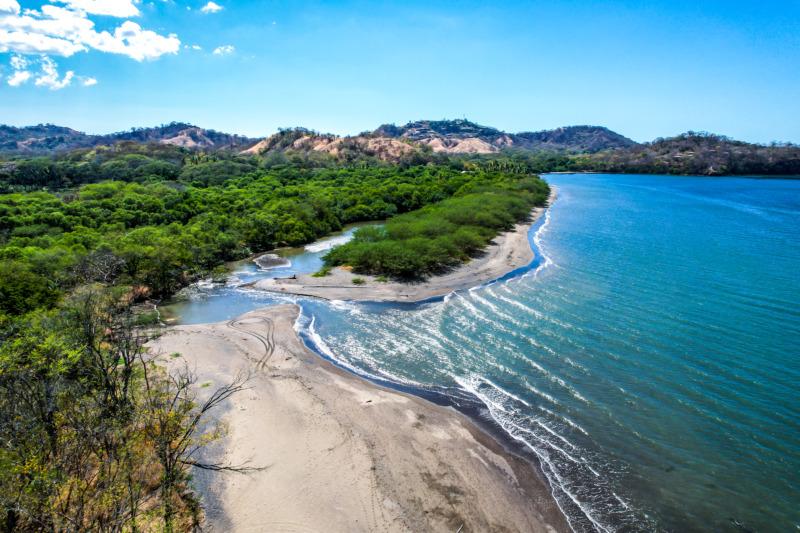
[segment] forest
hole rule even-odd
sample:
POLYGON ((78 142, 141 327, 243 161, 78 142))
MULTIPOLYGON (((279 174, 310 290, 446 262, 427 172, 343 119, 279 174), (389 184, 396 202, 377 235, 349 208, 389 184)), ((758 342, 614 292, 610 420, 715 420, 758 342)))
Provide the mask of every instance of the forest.
POLYGON ((353 222, 383 219, 442 200, 476 184, 489 184, 509 179, 503 172, 478 170, 466 173, 446 167, 415 167, 404 169, 389 166, 372 168, 302 169, 287 167, 227 179, 222 185, 199 186, 173 181, 133 182, 115 181, 87 184, 76 189, 4 194, 0 198, 0 313, 16 316, 40 307, 50 307, 73 287, 92 282, 138 286, 153 298, 165 297, 223 263, 280 246, 305 244, 353 222))

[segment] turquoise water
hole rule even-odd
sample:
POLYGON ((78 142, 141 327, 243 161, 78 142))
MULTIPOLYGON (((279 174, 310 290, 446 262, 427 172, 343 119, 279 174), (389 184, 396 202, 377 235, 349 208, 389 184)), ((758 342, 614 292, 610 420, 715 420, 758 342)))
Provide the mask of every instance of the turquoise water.
MULTIPOLYGON (((800 529, 800 247, 800 181, 736 178, 594 175, 550 175, 547 179, 558 187, 560 198, 531 233, 538 255, 531 269, 519 276, 421 305, 362 304, 298 300, 304 310, 300 325, 308 342, 321 353, 364 375, 418 389, 440 391, 492 424, 541 463, 555 496, 575 531, 795 531, 800 529)), ((194 318, 216 319, 214 305, 197 305, 194 318)), ((263 304, 265 296, 249 296, 253 308, 263 304)))

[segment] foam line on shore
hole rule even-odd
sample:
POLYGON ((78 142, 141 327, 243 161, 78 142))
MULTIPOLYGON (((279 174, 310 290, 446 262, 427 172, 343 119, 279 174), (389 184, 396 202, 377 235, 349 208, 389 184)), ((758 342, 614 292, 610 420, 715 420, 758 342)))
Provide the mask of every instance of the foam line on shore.
MULTIPOLYGON (((507 438, 522 444, 538 458, 540 468, 548 481, 556 503, 575 532, 573 521, 586 519, 599 531, 609 531, 606 526, 598 521, 590 507, 568 488, 568 483, 558 472, 558 467, 552 463, 545 453, 510 427, 504 418, 513 414, 502 403, 491 399, 479 390, 475 383, 456 376, 451 376, 460 388, 487 408, 491 419, 507 438), (582 515, 583 519, 567 512, 560 497, 556 497, 556 493, 562 493, 582 515), (498 416, 499 412, 507 416, 498 416)), ((550 218, 548 208, 543 215, 529 230, 528 242, 531 246, 534 256, 529 264, 499 277, 465 289, 454 290, 445 294, 414 302, 362 301, 358 303, 337 301, 335 306, 357 309, 363 304, 377 303, 404 308, 420 309, 431 303, 458 304, 478 319, 493 324, 497 324, 468 301, 472 298, 492 309, 493 304, 478 294, 479 290, 495 284, 532 276, 537 277, 541 271, 556 264, 539 249, 542 233, 548 230, 550 218)), ((309 348, 336 364, 357 375, 379 384, 430 399, 432 395, 440 398, 436 403, 458 406, 458 402, 452 403, 454 390, 443 388, 439 391, 404 379, 387 372, 382 376, 353 365, 336 355, 319 334, 316 327, 316 318, 312 315, 306 326, 300 326, 301 337, 309 348)), ((600 474, 582 457, 576 457, 557 445, 528 430, 524 430, 572 462, 587 469, 596 477, 600 474)), ((576 446, 536 417, 532 417, 530 421, 571 449, 576 446)), ((552 374, 530 360, 541 372, 552 381, 565 388, 573 397, 587 401, 562 379, 552 374)), ((506 391, 490 380, 479 376, 479 381, 501 394, 531 408, 528 402, 506 391)), ((523 311, 542 318, 541 313, 492 291, 492 295, 505 302, 513 302, 523 311)), ((538 396, 549 401, 554 405, 560 404, 557 400, 526 382, 526 386, 538 396)), ((585 435, 586 431, 575 423, 547 409, 542 409, 585 435)), ((457 335, 462 342, 473 344, 466 336, 457 335)))

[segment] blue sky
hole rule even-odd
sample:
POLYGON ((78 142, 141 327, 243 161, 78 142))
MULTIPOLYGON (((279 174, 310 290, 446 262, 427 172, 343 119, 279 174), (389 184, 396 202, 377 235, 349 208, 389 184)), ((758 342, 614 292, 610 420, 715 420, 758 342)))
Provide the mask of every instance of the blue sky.
POLYGON ((280 127, 297 126, 344 134, 417 119, 466 118, 509 131, 539 130, 574 124, 601 124, 639 141, 701 129, 755 142, 784 141, 800 142, 800 1, 630 1, 466 2, 320 2, 248 0, 161 0, 0 0, 0 123, 19 125, 51 122, 98 134, 177 120, 225 131, 262 137, 280 127))

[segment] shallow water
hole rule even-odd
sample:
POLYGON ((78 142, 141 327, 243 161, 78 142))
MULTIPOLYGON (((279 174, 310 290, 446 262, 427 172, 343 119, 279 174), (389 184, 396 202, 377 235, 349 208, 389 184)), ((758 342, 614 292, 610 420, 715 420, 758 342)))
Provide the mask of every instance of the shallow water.
POLYGON ((332 246, 348 242, 357 228, 366 224, 348 226, 344 231, 303 247, 278 249, 275 253, 289 261, 288 265, 269 268, 261 268, 251 259, 228 264, 231 273, 226 283, 214 283, 210 280, 205 280, 183 290, 170 302, 159 307, 163 317, 187 324, 194 324, 216 322, 231 319, 244 313, 264 306, 296 301, 294 299, 277 294, 246 289, 245 285, 261 279, 287 277, 296 274, 317 272, 323 265, 322 258, 332 246))
MULTIPOLYGON (((317 350, 353 370, 370 377, 477 399, 485 415, 539 459, 560 504, 575 530, 790 531, 800 528, 800 307, 800 181, 735 178, 593 175, 552 175, 547 178, 559 188, 559 199, 530 235, 538 253, 531 270, 515 277, 421 305, 358 304, 299 299, 304 314, 299 324, 305 339, 317 350)), ((212 289, 180 311, 186 322, 216 321, 276 301, 274 297, 230 287, 212 289)))

